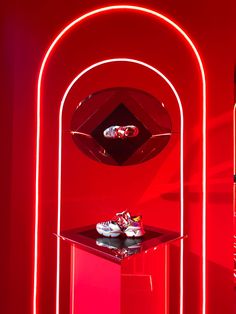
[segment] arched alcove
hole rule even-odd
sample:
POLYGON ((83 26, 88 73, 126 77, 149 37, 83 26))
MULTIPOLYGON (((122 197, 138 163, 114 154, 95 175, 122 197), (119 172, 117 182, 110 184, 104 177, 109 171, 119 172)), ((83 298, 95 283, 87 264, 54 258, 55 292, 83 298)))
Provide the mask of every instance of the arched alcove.
MULTIPOLYGON (((191 40, 181 28, 170 19, 156 12, 143 8, 132 6, 114 6, 95 10, 75 20, 62 31, 51 44, 43 60, 39 75, 37 106, 36 188, 35 225, 34 313, 45 313, 45 305, 47 310, 59 312, 59 265, 67 262, 60 255, 60 241, 53 239, 52 234, 60 231, 61 221, 61 192, 60 159, 61 142, 60 115, 61 100, 70 83, 81 73, 105 60, 117 59, 138 60, 144 67, 156 69, 168 78, 182 103, 185 127, 183 159, 186 165, 183 179, 185 195, 185 226, 176 222, 171 228, 177 229, 179 225, 182 233, 186 232, 189 236, 185 258, 185 273, 190 279, 186 280, 185 286, 193 285, 191 293, 196 295, 195 304, 196 313, 205 313, 206 255, 206 224, 205 217, 206 211, 205 194, 206 166, 205 162, 206 152, 205 132, 206 114, 206 91, 204 70, 197 50, 191 40), (51 286, 51 295, 47 296, 49 304, 44 303, 44 285, 51 286), (190 271, 193 264, 202 278, 201 284, 190 271), (50 267, 52 276, 44 278, 42 273, 50 267), (201 235, 197 246, 192 243, 191 238, 201 235)), ((99 67, 87 79, 86 75, 79 82, 80 98, 104 87, 115 86, 123 81, 123 86, 141 87, 156 96, 158 88, 152 75, 142 74, 148 78, 141 83, 139 69, 132 67, 133 78, 118 69, 99 67)), ((157 177, 149 172, 157 166, 157 160, 162 158, 161 154, 157 158, 135 168, 123 170, 135 176, 134 172, 138 171, 139 177, 143 171, 145 180, 134 184, 130 194, 141 187, 144 191, 142 197, 145 201, 142 206, 151 208, 146 220, 158 220, 158 215, 154 210, 157 182, 157 177)), ((92 175, 100 175, 104 172, 104 178, 108 179, 108 170, 103 166, 99 166, 96 174, 97 165, 81 155, 78 167, 83 164, 80 181, 88 177, 88 169, 92 169, 92 175)), ((165 200, 177 201, 180 191, 173 190, 168 193, 172 179, 171 176, 161 196, 165 200)), ((74 196, 80 198, 81 211, 87 197, 92 197, 89 193, 74 196)), ((109 176, 116 178, 119 185, 123 178, 109 169, 109 176)), ((162 160, 162 167, 167 171, 171 159, 162 160)), ((96 196, 95 200, 102 203, 107 213, 110 206, 96 196)), ((91 217, 84 215, 78 223, 88 223, 91 217)), ((181 271, 183 274, 183 248, 182 246, 181 263, 181 271)), ((134 206, 142 203, 140 199, 135 199, 134 206)), ((128 200, 128 194, 124 195, 123 204, 128 200)), ((162 224, 165 224, 165 213, 162 214, 162 224)), ((183 311, 181 294, 180 313, 183 311)), ((166 88, 162 85, 164 93, 169 94, 166 88)), ((70 222, 65 220, 65 226, 69 226, 70 222)), ((180 283, 183 290, 183 276, 180 283)), ((100 216, 96 214, 92 219, 96 219, 100 216)), ((75 214, 73 218, 78 219, 79 215, 75 214)), ((173 117, 177 111, 173 108, 173 117)), ((187 288, 184 293, 190 293, 187 288)), ((91 184, 87 180, 87 187, 91 184)), ((95 185, 99 187, 98 180, 95 185)), ((65 186, 69 181, 64 181, 65 186)), ((64 289, 68 288, 65 283, 64 289)))

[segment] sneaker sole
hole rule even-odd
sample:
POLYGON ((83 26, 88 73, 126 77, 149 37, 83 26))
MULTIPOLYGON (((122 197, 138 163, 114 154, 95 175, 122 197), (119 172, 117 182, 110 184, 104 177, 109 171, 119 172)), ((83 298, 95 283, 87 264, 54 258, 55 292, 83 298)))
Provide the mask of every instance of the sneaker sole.
POLYGON ((109 233, 102 231, 104 230, 97 229, 97 232, 101 235, 102 235, 106 237, 117 237, 122 233, 115 233, 117 232, 112 233, 108 232, 109 233))
POLYGON ((125 234, 128 238, 137 238, 142 237, 145 233, 145 231, 140 229, 141 230, 132 230, 126 231, 122 233, 118 233, 116 232, 112 233, 108 232, 104 232, 103 230, 97 229, 97 232, 101 235, 105 236, 106 237, 117 237, 121 235, 121 234, 125 234))

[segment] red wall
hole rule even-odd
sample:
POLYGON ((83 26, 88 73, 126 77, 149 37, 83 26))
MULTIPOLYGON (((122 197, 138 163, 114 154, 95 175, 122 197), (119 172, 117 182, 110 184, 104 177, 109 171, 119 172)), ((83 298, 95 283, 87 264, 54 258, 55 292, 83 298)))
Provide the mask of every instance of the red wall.
MULTIPOLYGON (((31 313, 33 261, 35 122, 37 76, 42 58, 50 42, 67 22, 93 8, 112 3, 111 1, 90 1, 83 5, 71 0, 68 5, 52 1, 38 4, 21 3, 20 7, 9 4, 4 13, 4 39, 5 45, 4 56, 4 97, 3 142, 6 148, 3 154, 3 217, 2 222, 4 259, 2 268, 4 281, 4 302, 2 306, 5 313, 31 313)), ((200 153, 200 131, 199 82, 197 68, 190 53, 177 39, 165 40, 165 47, 160 47, 161 38, 155 38, 159 28, 153 23, 140 25, 138 19, 127 28, 127 19, 119 23, 109 17, 86 23, 77 35, 82 38, 71 58, 72 37, 68 37, 67 48, 60 47, 48 69, 45 84, 45 95, 46 102, 43 108, 45 145, 43 147, 45 174, 42 180, 43 203, 40 218, 43 223, 40 237, 42 245, 39 250, 45 254, 39 269, 46 275, 41 281, 41 292, 44 297, 42 305, 43 313, 52 313, 53 305, 51 295, 53 288, 53 282, 47 280, 50 269, 55 267, 55 262, 49 258, 55 239, 49 237, 55 228, 56 158, 55 153, 57 146, 56 138, 57 128, 55 117, 56 105, 69 81, 84 67, 105 57, 114 57, 113 52, 140 59, 160 67, 175 84, 183 100, 186 112, 186 156, 188 156, 186 178, 188 189, 186 200, 187 213, 186 220, 186 232, 191 235, 187 241, 188 251, 186 258, 186 285, 187 289, 185 302, 186 314, 199 313, 201 232, 201 213, 199 209, 199 197, 200 163, 198 158, 200 153), (121 39, 120 34, 125 37, 125 47, 117 46, 121 39), (133 37, 133 29, 138 29, 138 39, 133 37), (196 115, 192 115, 192 105, 196 108, 196 115), (113 25, 114 33, 106 26, 113 25), (162 58, 160 64, 156 63, 157 57, 162 58), (105 33, 106 40, 100 36, 105 33), (146 30, 153 29, 153 33, 146 30)), ((228 4, 224 7, 212 1, 191 3, 187 1, 176 2, 166 1, 157 5, 155 1, 136 1, 135 4, 141 4, 161 12, 174 19, 190 34, 200 51, 205 66, 208 85, 208 126, 207 130, 208 144, 208 208, 207 221, 208 295, 208 314, 232 313, 232 271, 233 267, 232 254, 232 175, 233 171, 232 144, 233 74, 235 56, 233 41, 233 5, 228 4)), ((101 215, 105 218, 115 211, 122 209, 127 205, 144 213, 147 224, 153 221, 162 227, 177 229, 177 212, 165 223, 176 197, 176 186, 172 183, 178 181, 178 170, 173 169, 174 176, 165 177, 165 171, 173 162, 176 153, 177 141, 172 144, 170 153, 164 152, 155 159, 142 165, 119 170, 95 163, 82 155, 65 134, 65 140, 72 153, 63 155, 64 161, 67 165, 78 158, 79 162, 76 167, 69 167, 64 176, 65 187, 63 197, 64 218, 62 228, 69 228, 98 221, 101 215), (111 176, 119 185, 126 175, 127 186, 132 185, 132 199, 129 193, 125 193, 117 200, 116 188, 105 192, 101 184, 105 185, 111 176), (169 156, 163 166, 164 153, 169 156), (160 178, 166 180, 164 185, 159 183, 160 178), (156 195, 157 189, 161 194, 156 195)), ((96 90, 124 82, 123 71, 128 69, 113 67, 116 77, 109 78, 110 68, 104 69, 106 76, 98 72, 81 81, 79 96, 83 97, 96 90)), ((145 89, 154 94, 158 92, 152 82, 157 79, 133 66, 129 72, 138 71, 134 81, 131 75, 125 76, 125 84, 145 89), (144 82, 137 77, 142 74, 148 78, 144 82)), ((65 113, 65 123, 67 128, 72 108, 65 113)))

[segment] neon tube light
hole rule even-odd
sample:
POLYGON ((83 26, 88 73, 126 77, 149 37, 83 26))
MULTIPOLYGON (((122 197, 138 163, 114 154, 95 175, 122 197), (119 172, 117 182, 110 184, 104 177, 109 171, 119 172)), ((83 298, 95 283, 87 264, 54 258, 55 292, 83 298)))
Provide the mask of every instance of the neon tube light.
POLYGON ((71 252, 71 269, 72 267, 71 272, 71 306, 70 304, 71 308, 71 314, 74 314, 74 309, 75 293, 75 247, 73 244, 71 252))
MULTIPOLYGON (((61 205, 61 173, 62 139, 62 119, 64 104, 69 93, 72 88, 77 81, 84 75, 93 69, 99 66, 106 64, 117 62, 127 62, 137 64, 149 69, 162 78, 167 84, 170 88, 174 95, 177 101, 179 107, 180 115, 180 209, 181 212, 180 217, 180 229, 181 237, 185 236, 184 235, 184 184, 183 180, 184 176, 183 154, 184 148, 183 144, 184 126, 184 120, 182 104, 179 96, 174 86, 168 79, 164 74, 154 67, 148 64, 138 60, 126 58, 115 58, 113 59, 109 59, 98 62, 90 66, 78 74, 72 81, 69 85, 64 94, 61 102, 59 116, 59 129, 58 140, 59 144, 58 153, 58 201, 57 234, 61 235, 60 234, 61 205)), ((56 295, 56 314, 59 314, 59 290, 60 280, 59 276, 60 272, 60 239, 58 236, 57 241, 57 282, 56 286, 57 290, 56 295)), ((183 314, 183 258, 184 248, 183 239, 181 239, 180 266, 180 313, 183 314)))
POLYGON ((235 175, 236 173, 236 146, 235 148, 236 144, 235 146, 236 142, 235 144, 236 138, 236 120, 235 122, 236 118, 236 103, 234 104, 233 115, 233 142, 234 140, 233 145, 233 155, 234 160, 233 162, 234 164, 233 169, 235 175))
MULTIPOLYGON (((234 104, 233 115, 233 160, 234 158, 233 163, 234 163, 233 168, 233 174, 235 177, 236 171, 236 131, 236 103, 234 104)), ((236 200, 235 202, 236 194, 235 188, 236 190, 236 184, 234 181, 233 188, 233 228, 235 234, 236 228, 236 200)), ((233 270, 234 280, 236 280, 236 261, 235 256, 233 261, 234 263, 233 270)), ((235 241, 236 235, 234 235, 234 256, 236 255, 236 245, 235 247, 236 242, 235 241)))
POLYGON ((165 314, 168 314, 169 312, 169 300, 168 285, 169 287, 168 280, 168 273, 169 257, 169 244, 167 244, 164 249, 165 251, 165 314))
POLYGON ((86 19, 102 13, 119 10, 130 11, 147 14, 157 18, 168 25, 174 30, 181 35, 194 53, 198 63, 202 81, 202 102, 203 114, 202 137, 203 144, 202 159, 203 166, 202 169, 202 214, 203 218, 202 237, 202 314, 206 314, 206 132, 205 134, 206 126, 206 81, 204 69, 201 58, 198 51, 190 38, 183 29, 170 19, 163 15, 155 11, 143 7, 127 5, 118 5, 116 6, 109 6, 100 8, 87 13, 76 19, 65 27, 52 42, 44 57, 40 68, 37 87, 37 117, 36 140, 36 149, 35 178, 36 182, 35 187, 35 216, 34 239, 34 263, 33 286, 33 314, 37 314, 37 298, 38 276, 38 237, 39 215, 39 194, 40 150, 40 131, 41 123, 40 125, 41 101, 41 87, 44 70, 50 56, 57 45, 69 31, 73 29, 74 26, 86 19))

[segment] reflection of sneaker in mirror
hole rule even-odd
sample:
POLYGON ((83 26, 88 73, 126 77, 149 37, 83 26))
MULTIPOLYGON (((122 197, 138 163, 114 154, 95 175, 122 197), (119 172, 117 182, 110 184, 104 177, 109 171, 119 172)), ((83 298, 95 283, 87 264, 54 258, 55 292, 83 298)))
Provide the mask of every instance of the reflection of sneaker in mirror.
POLYGON ((123 243, 125 247, 129 248, 130 249, 135 249, 140 248, 141 244, 144 241, 140 238, 126 238, 123 243))
POLYGON ((117 249, 126 248, 135 249, 140 248, 141 244, 143 240, 140 238, 113 238, 103 237, 99 237, 98 239, 97 237, 96 244, 99 246, 106 247, 110 249, 117 249))
POLYGON ((130 137, 134 137, 138 135, 139 131, 137 127, 133 125, 128 125, 126 126, 111 126, 104 130, 103 134, 105 138, 116 139, 122 139, 130 137))
POLYGON ((142 218, 141 216, 131 216, 129 212, 125 211, 121 213, 117 213, 115 217, 111 220, 103 222, 98 223, 96 226, 97 232, 102 235, 108 237, 116 237, 120 235, 120 234, 124 234, 128 237, 139 237, 143 236, 145 232, 143 227, 142 218))
POLYGON ((118 249, 122 248, 122 244, 123 240, 124 239, 116 238, 100 237, 96 239, 96 243, 98 246, 105 247, 111 249, 118 249))
POLYGON ((101 238, 97 238, 96 243, 99 246, 108 248, 114 251, 116 256, 120 258, 123 258, 140 252, 141 248, 142 239, 138 238, 125 238, 127 239, 121 238, 109 238, 103 237, 101 238))

